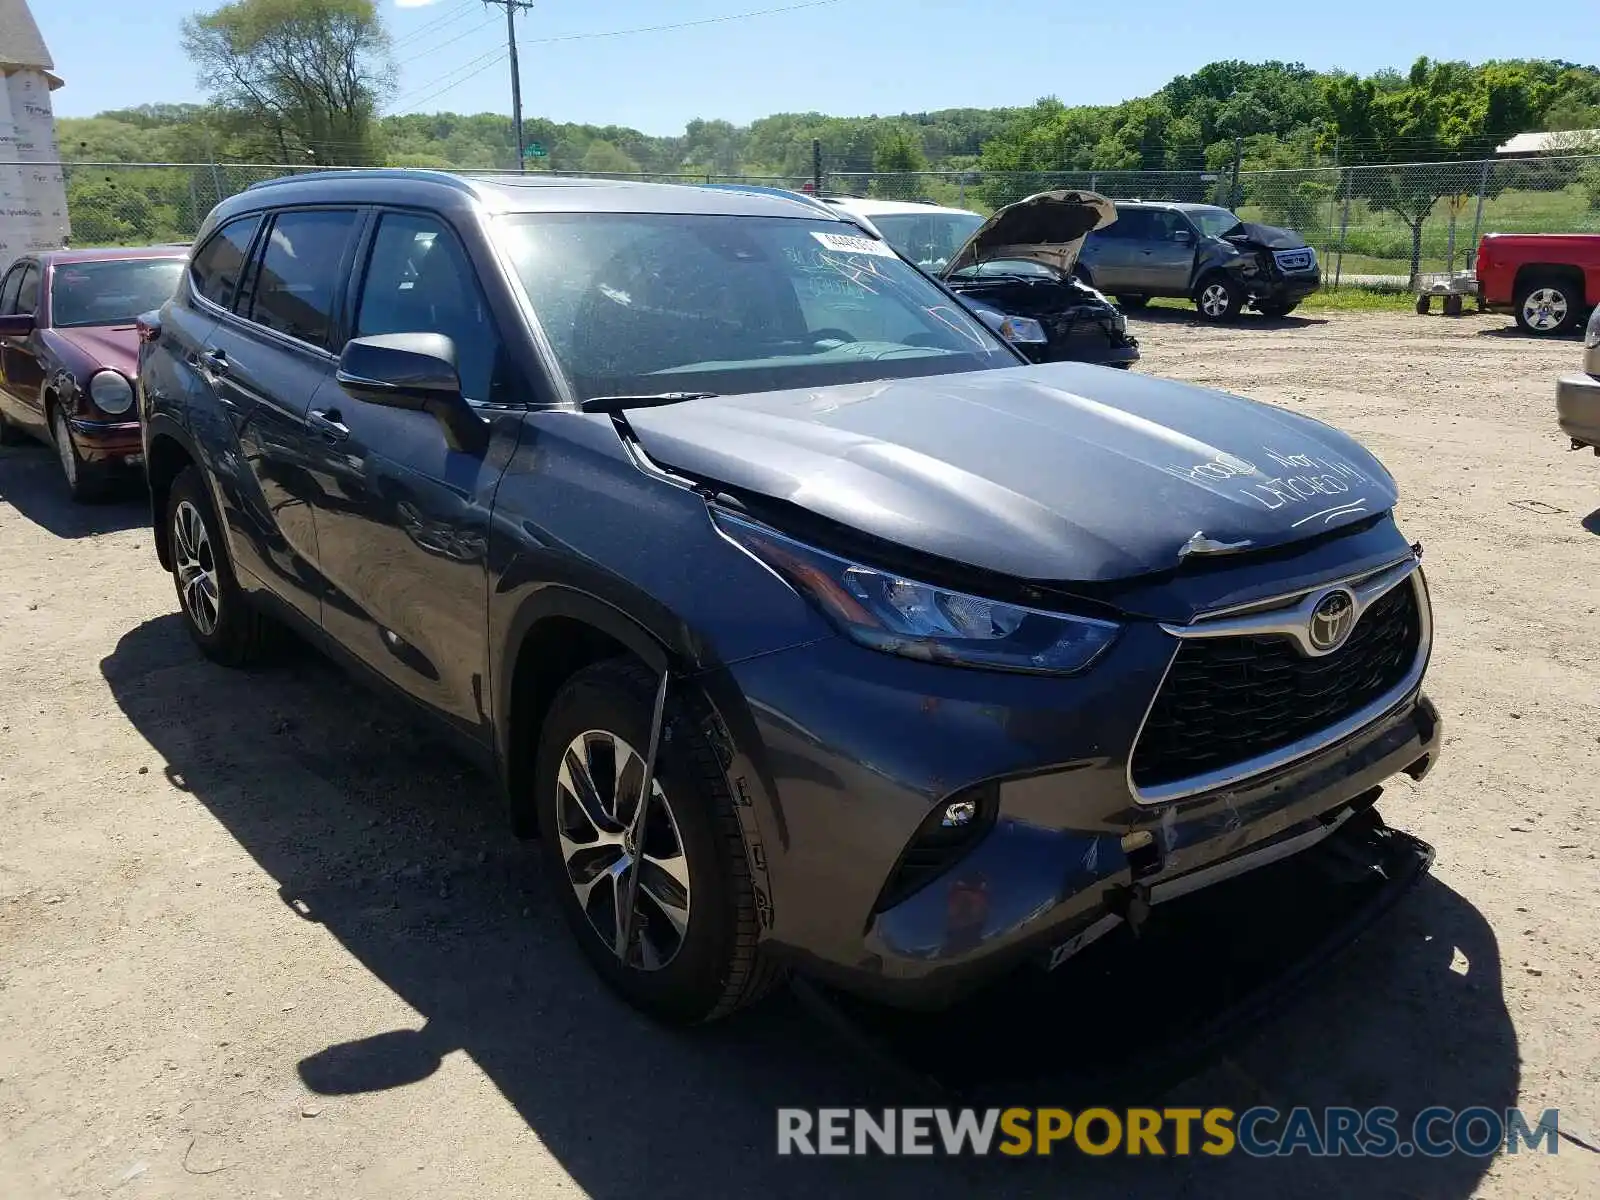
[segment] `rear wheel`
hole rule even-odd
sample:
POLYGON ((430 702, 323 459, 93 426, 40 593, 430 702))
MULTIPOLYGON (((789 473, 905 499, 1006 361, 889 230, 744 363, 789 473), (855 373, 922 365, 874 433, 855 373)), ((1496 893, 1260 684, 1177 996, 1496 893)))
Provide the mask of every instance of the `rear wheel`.
POLYGON ((1237 317, 1245 297, 1242 289, 1227 276, 1218 274, 1209 276, 1202 280, 1196 289, 1195 298, 1198 313, 1203 319, 1214 322, 1230 321, 1237 317))
POLYGON ((237 582, 215 512, 197 468, 187 467, 174 479, 169 493, 166 517, 174 579, 181 610, 192 638, 207 657, 226 666, 243 667, 260 660, 266 640, 266 620, 256 611, 237 582))
POLYGON ((1517 323, 1525 332, 1540 336, 1555 334, 1564 330, 1575 321, 1581 305, 1571 283, 1564 280, 1535 280, 1520 292, 1515 300, 1515 314, 1517 323))
POLYGON ((715 753, 699 732, 684 704, 669 696, 649 803, 642 823, 638 818, 656 684, 651 672, 629 659, 592 665, 572 678, 557 695, 541 732, 535 786, 544 860, 569 927, 591 965, 628 1002, 657 1018, 681 1024, 718 1018, 759 997, 779 975, 760 955, 754 892, 733 802, 715 753))
POLYGON ((50 412, 50 424, 52 439, 73 502, 86 503, 99 499, 104 493, 106 482, 105 468, 81 460, 72 441, 68 424, 64 414, 58 405, 52 405, 50 412))

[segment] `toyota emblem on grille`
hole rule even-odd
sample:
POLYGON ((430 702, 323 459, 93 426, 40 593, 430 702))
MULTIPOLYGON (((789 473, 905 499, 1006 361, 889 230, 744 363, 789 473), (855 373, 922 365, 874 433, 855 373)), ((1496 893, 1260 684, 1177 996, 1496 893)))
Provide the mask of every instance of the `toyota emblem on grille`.
POLYGON ((1354 595, 1346 589, 1338 588, 1325 593, 1313 607, 1308 623, 1308 638, 1312 647, 1320 653, 1329 653, 1340 647, 1348 637, 1355 624, 1356 606, 1354 595))

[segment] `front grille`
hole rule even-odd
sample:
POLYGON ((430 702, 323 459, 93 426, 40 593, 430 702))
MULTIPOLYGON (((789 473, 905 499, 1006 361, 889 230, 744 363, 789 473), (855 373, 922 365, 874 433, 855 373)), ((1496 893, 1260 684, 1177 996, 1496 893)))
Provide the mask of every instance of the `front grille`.
POLYGON ((1279 269, 1286 272, 1297 272, 1309 270, 1315 263, 1315 252, 1309 248, 1300 249, 1274 252, 1274 259, 1279 269))
POLYGON ((1281 636, 1244 636, 1184 641, 1151 708, 1131 762, 1131 779, 1137 788, 1157 787, 1240 764, 1323 731, 1392 690, 1406 677, 1419 651, 1422 628, 1415 587, 1407 580, 1374 602, 1364 613, 1344 646, 1334 653, 1318 658, 1304 657, 1290 640, 1281 636))

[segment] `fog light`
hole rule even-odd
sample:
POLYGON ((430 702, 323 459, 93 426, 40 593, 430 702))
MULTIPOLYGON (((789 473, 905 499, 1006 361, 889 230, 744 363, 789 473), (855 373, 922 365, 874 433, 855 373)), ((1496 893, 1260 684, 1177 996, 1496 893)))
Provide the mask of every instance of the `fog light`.
POLYGON ((964 827, 971 824, 976 818, 978 814, 978 806, 976 800, 961 800, 949 804, 946 808, 940 826, 947 828, 964 827))

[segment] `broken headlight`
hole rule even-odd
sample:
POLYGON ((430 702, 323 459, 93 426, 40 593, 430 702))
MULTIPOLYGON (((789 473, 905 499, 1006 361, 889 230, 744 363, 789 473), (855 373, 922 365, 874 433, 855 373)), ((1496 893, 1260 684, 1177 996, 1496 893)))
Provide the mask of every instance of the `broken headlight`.
POLYGON ((1071 674, 1087 668, 1115 639, 1119 626, 1111 621, 1040 610, 947 589, 835 556, 740 517, 714 510, 712 518, 722 533, 812 601, 843 632, 856 641, 877 650, 926 661, 999 670, 1049 674, 1071 674))

